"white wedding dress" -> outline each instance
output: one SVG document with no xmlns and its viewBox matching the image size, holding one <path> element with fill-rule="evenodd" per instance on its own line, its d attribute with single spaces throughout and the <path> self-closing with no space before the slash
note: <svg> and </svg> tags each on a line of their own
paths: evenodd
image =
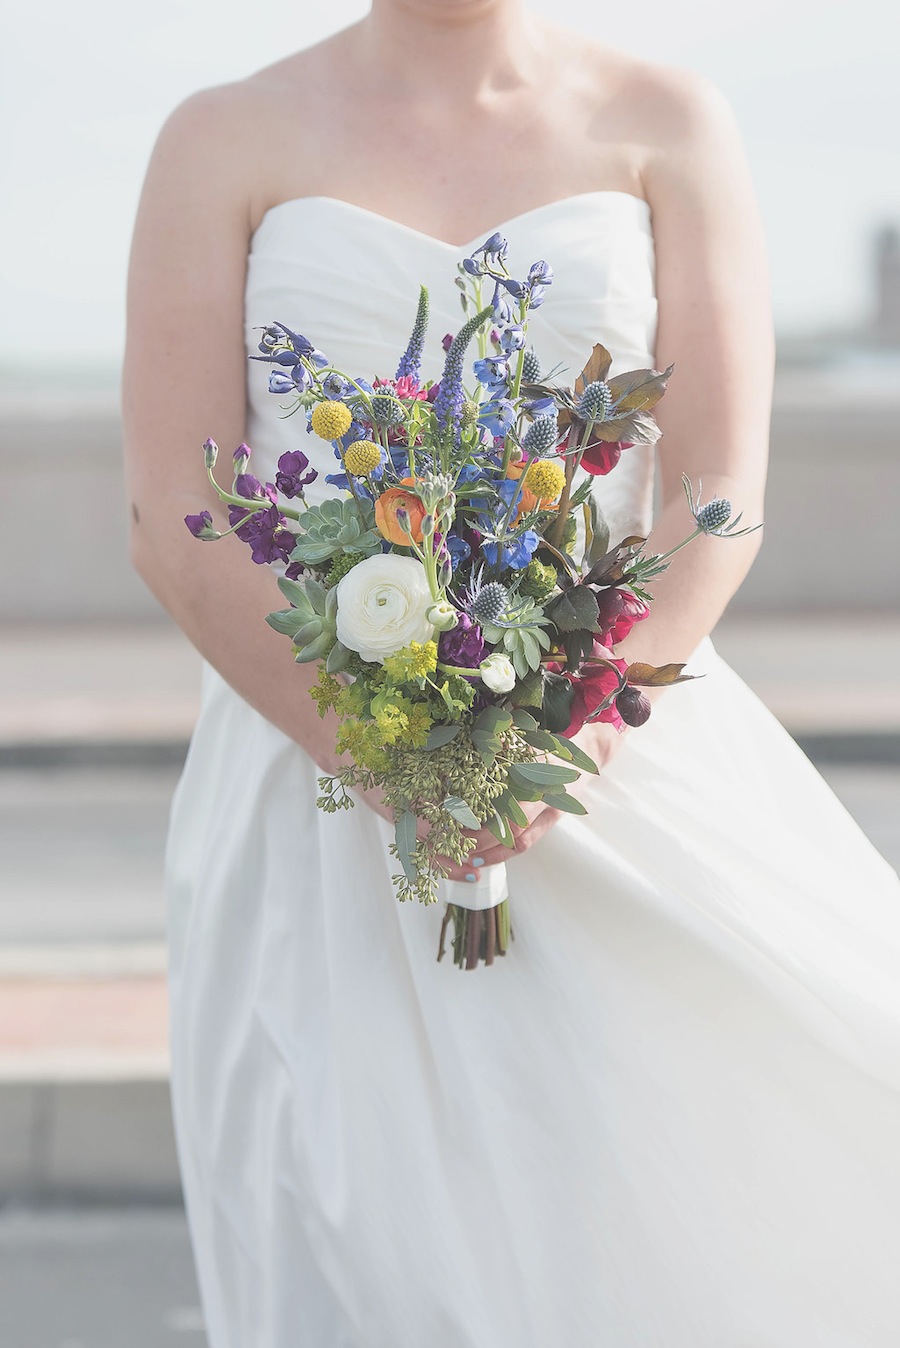
<svg viewBox="0 0 900 1348">
<path fill-rule="evenodd" d="M 588 818 L 567 817 L 509 870 L 514 941 L 507 958 L 472 972 L 435 959 L 442 908 L 398 904 L 390 885 L 389 825 L 364 806 L 334 817 L 315 809 L 317 765 L 206 667 L 201 715 L 173 806 L 167 858 L 174 1114 L 187 1206 L 211 1348 L 898 1348 L 900 1334 L 900 884 L 777 721 L 705 641 L 690 666 L 705 678 L 669 691 L 592 786 Z M 411 327 L 419 281 L 432 292 L 428 375 L 439 373 L 442 335 L 460 326 L 455 264 L 482 239 L 457 247 L 349 204 L 322 197 L 288 201 L 268 212 L 252 241 L 246 292 L 247 350 L 255 350 L 255 327 L 276 318 L 303 333 L 354 376 L 392 375 Z M 595 192 L 556 202 L 506 222 L 512 275 L 543 257 L 557 274 L 531 332 L 545 369 L 561 361 L 573 379 L 597 339 L 613 351 L 616 371 L 650 364 L 655 332 L 654 257 L 649 207 L 623 192 Z M 266 366 L 250 365 L 252 470 L 270 479 L 280 452 L 303 447 L 323 473 L 309 497 L 324 497 L 332 452 L 266 392 Z M 652 458 L 636 448 L 597 486 L 616 535 L 649 525 Z"/>
</svg>

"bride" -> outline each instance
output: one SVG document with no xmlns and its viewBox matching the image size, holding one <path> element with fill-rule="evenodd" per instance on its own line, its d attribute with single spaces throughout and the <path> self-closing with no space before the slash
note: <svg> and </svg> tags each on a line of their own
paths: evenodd
<svg viewBox="0 0 900 1348">
<path fill-rule="evenodd" d="M 578 737 L 602 770 L 580 786 L 585 818 L 533 806 L 512 855 L 478 832 L 460 882 L 508 859 L 515 942 L 509 958 L 471 974 L 433 960 L 441 912 L 395 902 L 384 807 L 374 794 L 338 820 L 315 810 L 316 776 L 336 767 L 331 720 L 320 721 L 307 693 L 313 674 L 262 621 L 278 597 L 268 568 L 251 566 L 236 539 L 208 549 L 190 539 L 181 518 L 211 501 L 198 448 L 208 435 L 229 448 L 249 440 L 262 479 L 287 448 L 314 454 L 297 418 L 281 421 L 262 366 L 248 363 L 256 326 L 277 319 L 305 333 L 347 371 L 389 375 L 406 340 L 416 286 L 426 282 L 433 301 L 426 377 L 440 371 L 440 336 L 460 324 L 455 265 L 497 228 L 509 239 L 511 271 L 546 258 L 557 277 L 531 332 L 542 363 L 576 374 L 595 340 L 610 347 L 617 368 L 677 366 L 659 415 L 658 510 L 651 522 L 654 462 L 634 449 L 597 489 L 615 535 L 650 529 L 661 553 L 687 532 L 681 473 L 761 520 L 774 349 L 760 224 L 734 122 L 718 94 L 696 76 L 631 57 L 539 20 L 517 0 L 376 0 L 365 20 L 237 84 L 198 93 L 169 118 L 151 159 L 133 244 L 125 385 L 125 422 L 135 566 L 204 657 L 202 710 L 173 806 L 167 855 L 173 1106 L 185 1194 L 211 1348 L 897 1348 L 900 1332 L 896 1260 L 900 1244 L 900 885 L 787 735 L 715 652 L 708 635 L 752 564 L 760 536 L 699 540 L 655 586 L 653 614 L 620 645 L 629 660 L 686 661 L 699 680 L 658 694 L 649 724 L 624 734 L 593 724 Z M 314 501 L 334 463 L 323 441 Z"/>
</svg>

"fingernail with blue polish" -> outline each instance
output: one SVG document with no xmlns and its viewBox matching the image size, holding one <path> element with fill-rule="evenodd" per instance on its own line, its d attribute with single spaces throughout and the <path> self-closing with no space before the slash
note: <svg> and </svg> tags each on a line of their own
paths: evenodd
<svg viewBox="0 0 900 1348">
<path fill-rule="evenodd" d="M 484 859 L 479 857 L 473 857 L 471 863 L 474 866 L 479 867 L 484 865 Z"/>
<path fill-rule="evenodd" d="M 473 873 L 467 873 L 465 877 L 467 882 L 474 882 L 477 880 L 477 876 Z"/>
</svg>

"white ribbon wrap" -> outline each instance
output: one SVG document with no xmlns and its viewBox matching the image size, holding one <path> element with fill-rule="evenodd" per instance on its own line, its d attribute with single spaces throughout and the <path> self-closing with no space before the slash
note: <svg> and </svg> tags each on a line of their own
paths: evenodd
<svg viewBox="0 0 900 1348">
<path fill-rule="evenodd" d="M 441 881 L 444 895 L 448 902 L 470 910 L 482 910 L 497 906 L 508 898 L 508 888 L 507 869 L 504 862 L 482 868 L 481 878 L 475 882 Z"/>
</svg>

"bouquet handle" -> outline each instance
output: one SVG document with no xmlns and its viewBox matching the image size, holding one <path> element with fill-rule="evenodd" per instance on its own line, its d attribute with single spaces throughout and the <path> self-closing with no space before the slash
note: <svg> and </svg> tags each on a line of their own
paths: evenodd
<svg viewBox="0 0 900 1348">
<path fill-rule="evenodd" d="M 483 868 L 481 878 L 474 883 L 443 880 L 441 886 L 446 902 L 446 910 L 441 927 L 438 960 L 443 956 L 447 929 L 451 920 L 454 928 L 452 942 L 454 963 L 459 967 L 469 969 L 477 967 L 480 961 L 490 965 L 496 956 L 505 954 L 513 936 L 509 915 L 507 867 L 504 863 Z"/>
<path fill-rule="evenodd" d="M 481 910 L 497 906 L 508 898 L 508 877 L 505 862 L 484 867 L 480 879 L 473 883 L 447 880 L 442 881 L 442 888 L 447 902 L 469 910 Z"/>
</svg>

